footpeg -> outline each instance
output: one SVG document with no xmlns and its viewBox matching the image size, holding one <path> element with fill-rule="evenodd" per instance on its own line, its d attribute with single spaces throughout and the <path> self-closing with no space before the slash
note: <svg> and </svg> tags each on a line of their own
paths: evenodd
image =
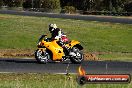
<svg viewBox="0 0 132 88">
<path fill-rule="evenodd" d="M 62 61 L 67 61 L 69 57 L 70 56 L 64 56 L 62 59 Z"/>
</svg>

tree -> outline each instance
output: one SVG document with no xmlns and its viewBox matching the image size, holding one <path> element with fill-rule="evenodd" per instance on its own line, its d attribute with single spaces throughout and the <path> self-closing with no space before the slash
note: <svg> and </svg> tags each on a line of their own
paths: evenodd
<svg viewBox="0 0 132 88">
<path fill-rule="evenodd" d="M 23 3 L 23 8 L 32 8 L 32 0 L 25 0 Z"/>
<path fill-rule="evenodd" d="M 58 11 L 57 12 L 61 10 L 60 4 L 60 0 L 41 0 L 40 3 L 40 8 L 44 8 L 47 13 L 47 11 L 49 12 L 53 12 L 56 11 L 54 12 Z"/>
<path fill-rule="evenodd" d="M 62 8 L 66 6 L 75 6 L 73 5 L 79 1 L 76 0 L 60 0 L 60 3 Z M 76 5 L 78 5 L 77 3 Z"/>
<path fill-rule="evenodd" d="M 11 1 L 7 0 L 4 0 L 5 5 L 9 6 L 10 7 L 22 7 L 23 1 L 24 0 L 9 0 Z"/>
<path fill-rule="evenodd" d="M 93 8 L 92 6 L 93 10 L 97 11 L 101 11 L 102 9 L 102 5 L 101 5 L 103 0 L 94 0 L 93 3 Z"/>
<path fill-rule="evenodd" d="M 71 6 L 65 6 L 63 9 L 63 13 L 68 13 L 69 14 L 76 13 L 76 11 L 75 7 Z"/>
<path fill-rule="evenodd" d="M 102 5 L 101 5 L 105 11 L 110 11 L 123 12 L 125 3 L 129 1 L 130 0 L 103 0 L 102 3 Z"/>
<path fill-rule="evenodd" d="M 132 12 L 132 1 L 128 1 L 130 2 L 126 2 L 124 6 L 125 11 L 130 12 Z"/>
<path fill-rule="evenodd" d="M 0 8 L 3 4 L 3 0 L 0 0 Z"/>
</svg>

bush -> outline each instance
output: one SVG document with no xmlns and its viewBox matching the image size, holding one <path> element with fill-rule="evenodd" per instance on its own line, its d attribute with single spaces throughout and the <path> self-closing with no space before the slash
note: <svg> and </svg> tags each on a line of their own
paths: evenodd
<svg viewBox="0 0 132 88">
<path fill-rule="evenodd" d="M 56 11 L 54 12 L 58 11 L 56 12 L 60 11 L 61 7 L 60 6 L 60 0 L 41 0 L 40 4 L 40 8 L 42 8 L 47 12 L 53 12 Z"/>
<path fill-rule="evenodd" d="M 32 1 L 30 0 L 25 0 L 23 3 L 23 8 L 32 8 Z"/>
<path fill-rule="evenodd" d="M 3 0 L 0 0 L 0 8 L 3 4 Z"/>
<path fill-rule="evenodd" d="M 75 7 L 71 6 L 65 6 L 63 9 L 63 13 L 68 13 L 69 14 L 76 13 L 76 11 Z"/>
<path fill-rule="evenodd" d="M 24 0 L 11 0 L 6 3 L 8 7 L 22 7 L 23 1 Z"/>
<path fill-rule="evenodd" d="M 125 4 L 124 9 L 128 12 L 132 12 L 132 1 L 130 2 Z"/>
</svg>

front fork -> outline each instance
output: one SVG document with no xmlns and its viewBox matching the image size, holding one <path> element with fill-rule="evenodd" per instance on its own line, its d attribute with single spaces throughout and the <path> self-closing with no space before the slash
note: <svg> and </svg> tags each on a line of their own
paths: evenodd
<svg viewBox="0 0 132 88">
<path fill-rule="evenodd" d="M 44 52 L 46 49 L 47 48 L 37 48 L 40 50 Z"/>
<path fill-rule="evenodd" d="M 42 51 L 43 56 L 44 54 L 44 50 L 45 52 L 46 48 L 37 48 L 41 51 Z"/>
</svg>

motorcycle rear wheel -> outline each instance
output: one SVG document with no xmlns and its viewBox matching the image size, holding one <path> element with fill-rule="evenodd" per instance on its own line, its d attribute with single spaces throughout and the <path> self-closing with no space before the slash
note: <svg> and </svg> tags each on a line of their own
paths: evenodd
<svg viewBox="0 0 132 88">
<path fill-rule="evenodd" d="M 38 62 L 44 64 L 46 64 L 50 58 L 50 56 L 48 52 L 37 49 L 35 52 L 35 57 L 37 61 Z"/>
</svg>

